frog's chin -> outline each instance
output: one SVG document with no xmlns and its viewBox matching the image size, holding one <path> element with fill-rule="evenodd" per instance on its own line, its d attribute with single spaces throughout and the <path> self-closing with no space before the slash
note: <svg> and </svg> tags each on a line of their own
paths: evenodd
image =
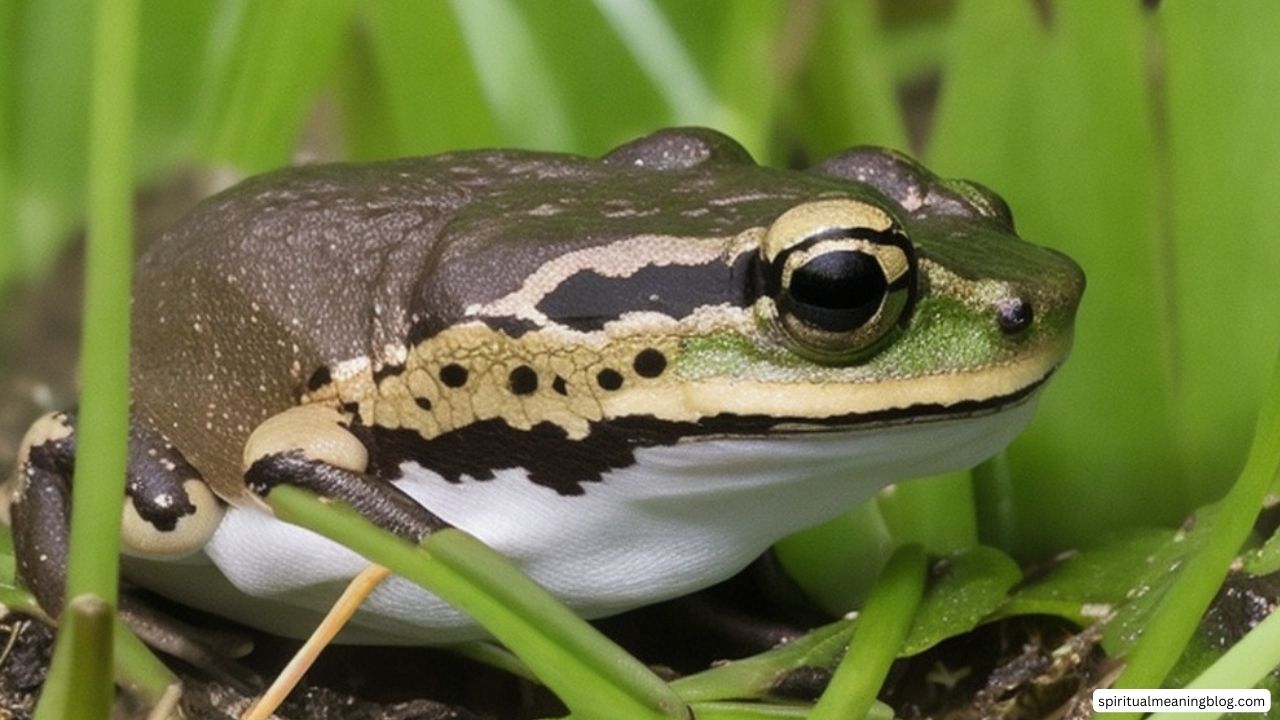
<svg viewBox="0 0 1280 720">
<path fill-rule="evenodd" d="M 580 614 L 594 618 L 691 592 L 732 576 L 781 537 L 824 521 L 860 503 L 891 482 L 972 466 L 1001 449 L 1031 420 L 1035 394 L 1015 404 L 980 416 L 856 430 L 746 438 L 721 437 L 636 450 L 634 464 L 605 472 L 600 482 L 584 483 L 582 495 L 563 495 L 533 482 L 518 468 L 494 471 L 492 479 L 452 482 L 410 461 L 396 484 L 449 523 L 466 530 L 514 560 L 521 568 Z M 152 572 L 134 565 L 129 573 L 151 588 L 180 600 L 280 634 L 299 635 L 308 632 L 346 582 L 368 564 L 358 555 L 328 540 L 250 508 L 230 508 L 205 553 L 217 570 L 198 557 L 185 568 Z M 466 615 L 402 578 L 392 578 L 377 589 L 340 640 L 378 644 L 447 643 L 485 636 Z M 187 578 L 212 572 L 217 582 Z"/>
</svg>

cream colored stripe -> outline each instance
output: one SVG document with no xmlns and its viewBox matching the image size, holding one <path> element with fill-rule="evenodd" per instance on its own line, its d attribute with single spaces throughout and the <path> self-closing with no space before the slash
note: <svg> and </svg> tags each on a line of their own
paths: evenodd
<svg viewBox="0 0 1280 720">
<path fill-rule="evenodd" d="M 971 371 L 883 380 L 865 383 L 831 383 L 813 384 L 719 378 L 689 382 L 679 387 L 651 388 L 632 392 L 624 391 L 601 398 L 606 416 L 614 417 L 637 414 L 649 414 L 670 421 L 692 421 L 721 413 L 816 419 L 853 414 L 867 414 L 924 405 L 952 406 L 962 402 L 983 401 L 1013 394 L 1044 379 L 1063 357 L 1063 347 L 1047 346 L 1039 352 L 1011 363 Z"/>
<path fill-rule="evenodd" d="M 604 245 L 585 248 L 564 254 L 546 263 L 530 274 L 518 290 L 487 304 L 475 304 L 465 308 L 468 317 L 512 316 L 541 324 L 546 324 L 547 317 L 535 308 L 539 302 L 566 280 L 582 270 L 591 270 L 604 277 L 626 278 L 647 267 L 690 266 L 705 264 L 720 259 L 731 263 L 733 256 L 728 253 L 735 236 L 713 237 L 686 237 L 655 235 L 640 235 Z"/>
</svg>

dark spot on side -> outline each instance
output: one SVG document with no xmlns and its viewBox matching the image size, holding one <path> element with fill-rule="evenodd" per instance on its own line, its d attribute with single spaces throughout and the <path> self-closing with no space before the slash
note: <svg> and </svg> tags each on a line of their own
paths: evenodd
<svg viewBox="0 0 1280 720">
<path fill-rule="evenodd" d="M 314 371 L 306 382 L 306 387 L 308 391 L 315 391 L 331 382 L 331 374 L 328 366 L 321 366 Z"/>
<path fill-rule="evenodd" d="M 459 388 L 465 385 L 469 377 L 469 373 L 467 369 L 456 363 L 451 363 L 441 368 L 439 376 L 442 383 L 451 388 Z"/>
<path fill-rule="evenodd" d="M 401 363 L 390 364 L 384 365 L 374 370 L 373 377 L 375 384 L 381 382 L 381 380 L 388 377 L 399 376 L 406 370 L 405 364 Z"/>
<path fill-rule="evenodd" d="M 526 365 L 522 365 L 510 371 L 509 378 L 509 386 L 512 392 L 517 395 L 528 395 L 534 393 L 538 387 L 538 376 L 535 370 Z"/>
<path fill-rule="evenodd" d="M 597 375 L 597 382 L 601 388 L 610 391 L 618 390 L 622 387 L 623 381 L 623 376 L 615 370 L 610 368 L 607 368 L 600 371 Z"/>
<path fill-rule="evenodd" d="M 637 374 L 646 378 L 656 378 L 665 371 L 668 361 L 662 352 L 652 348 L 648 348 L 638 353 L 634 359 L 633 366 Z"/>
<path fill-rule="evenodd" d="M 432 403 L 428 398 L 424 397 L 415 397 L 414 400 L 415 404 L 420 408 L 426 411 L 430 411 L 432 408 Z"/>
<path fill-rule="evenodd" d="M 565 379 L 558 375 L 553 379 L 552 387 L 555 392 L 563 396 L 567 395 L 567 385 Z"/>
</svg>

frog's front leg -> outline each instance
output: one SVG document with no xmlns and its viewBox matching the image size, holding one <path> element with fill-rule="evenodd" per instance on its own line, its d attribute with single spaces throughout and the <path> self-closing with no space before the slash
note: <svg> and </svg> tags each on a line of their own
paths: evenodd
<svg viewBox="0 0 1280 720">
<path fill-rule="evenodd" d="M 64 602 L 72 480 L 75 463 L 75 419 L 73 413 L 51 413 L 34 422 L 20 445 L 18 468 L 7 498 L 18 573 L 47 613 L 58 615 Z M 199 550 L 206 544 L 221 520 L 223 508 L 197 470 L 142 417 L 135 413 L 130 420 L 128 479 L 122 522 L 121 548 L 126 554 L 154 558 L 177 558 Z"/>
<path fill-rule="evenodd" d="M 244 477 L 249 489 L 263 498 L 275 487 L 282 484 L 298 486 L 321 496 L 341 500 L 383 529 L 416 542 L 432 532 L 448 527 L 446 523 L 394 485 L 367 474 L 369 450 L 348 428 L 349 420 L 336 409 L 319 405 L 302 405 L 288 409 L 264 421 L 251 434 L 244 449 Z"/>
</svg>

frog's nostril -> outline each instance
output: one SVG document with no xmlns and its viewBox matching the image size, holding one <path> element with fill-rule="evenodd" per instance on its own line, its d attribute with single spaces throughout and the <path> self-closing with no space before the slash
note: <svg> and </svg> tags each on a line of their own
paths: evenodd
<svg viewBox="0 0 1280 720">
<path fill-rule="evenodd" d="M 1022 332 L 1031 326 L 1034 316 L 1032 304 L 1028 300 L 1015 296 L 1002 298 L 996 302 L 996 319 L 1001 331 L 1007 335 L 1014 335 Z"/>
</svg>

